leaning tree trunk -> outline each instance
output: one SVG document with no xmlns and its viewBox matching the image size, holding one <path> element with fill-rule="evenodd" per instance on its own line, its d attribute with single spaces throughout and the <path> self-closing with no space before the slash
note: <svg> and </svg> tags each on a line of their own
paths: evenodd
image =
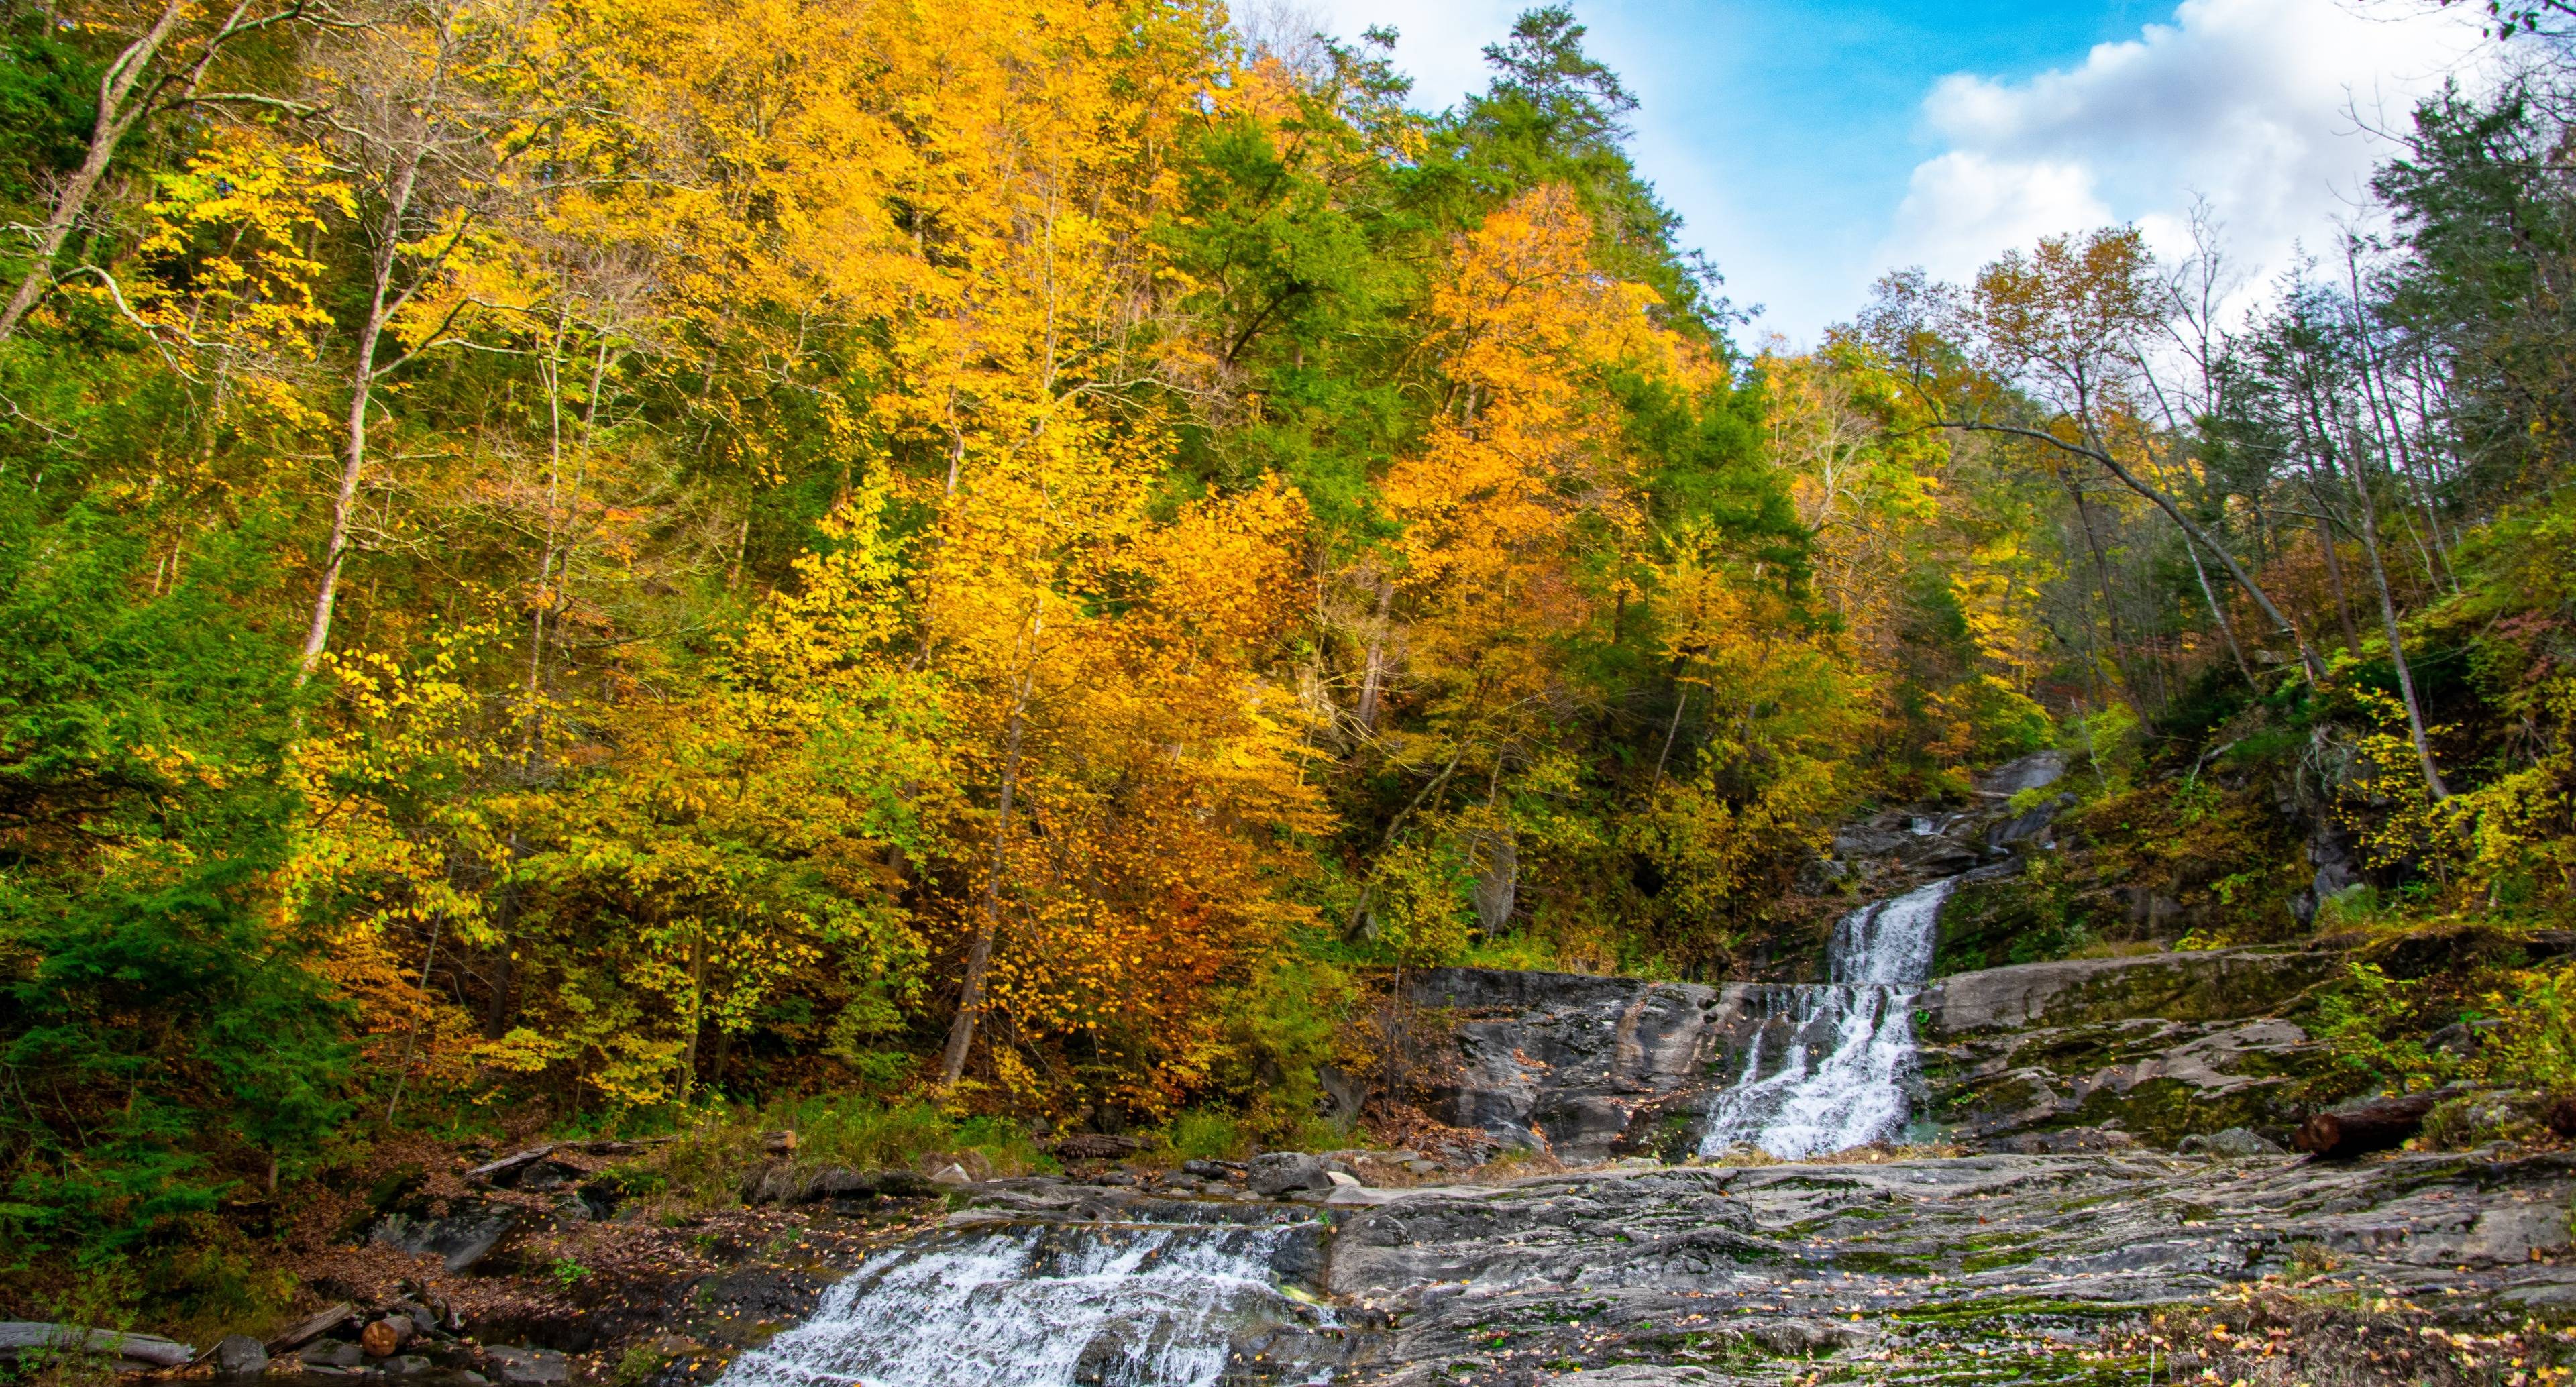
<svg viewBox="0 0 2576 1387">
<path fill-rule="evenodd" d="M 148 91 L 143 99 L 135 99 L 135 89 L 186 11 L 186 0 L 170 0 L 152 27 L 119 55 L 102 76 L 92 136 L 82 162 L 56 196 L 54 208 L 39 234 L 30 265 L 0 315 L 0 341 L 10 337 L 50 284 L 52 263 L 66 242 L 111 161 L 118 145 L 151 103 Z"/>
</svg>

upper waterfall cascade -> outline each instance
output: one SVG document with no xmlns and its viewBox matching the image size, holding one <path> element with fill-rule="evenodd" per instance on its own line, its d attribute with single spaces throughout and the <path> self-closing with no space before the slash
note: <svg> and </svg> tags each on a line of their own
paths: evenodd
<svg viewBox="0 0 2576 1387">
<path fill-rule="evenodd" d="M 1707 1156 L 1748 1143 L 1782 1160 L 1804 1158 L 1895 1137 L 1907 1124 L 1918 1060 L 1912 1004 L 1929 977 L 1941 911 L 1959 879 L 1950 877 L 1848 913 L 1837 922 L 1830 947 L 1828 983 L 1764 988 L 1765 1017 L 1750 1043 L 1739 1081 L 1718 1095 L 1700 1151 Z"/>
</svg>

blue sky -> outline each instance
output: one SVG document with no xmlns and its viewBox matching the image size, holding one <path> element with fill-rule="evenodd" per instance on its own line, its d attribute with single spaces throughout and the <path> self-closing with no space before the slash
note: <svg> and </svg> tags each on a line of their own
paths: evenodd
<svg viewBox="0 0 2576 1387">
<path fill-rule="evenodd" d="M 1737 302 L 1767 307 L 1750 335 L 1778 332 L 1799 344 L 1856 310 L 1879 272 L 1913 263 L 1957 279 L 1997 252 L 2046 232 L 2135 219 L 2163 249 L 2182 246 L 2182 220 L 2195 195 L 2207 196 L 2227 229 L 2231 258 L 2250 287 L 2268 281 L 2302 248 L 2331 246 L 2336 218 L 2352 216 L 2363 175 L 2383 146 L 2357 125 L 2391 118 L 2484 53 L 2468 11 L 2423 12 L 2400 0 L 2084 0 L 2080 3 L 1897 3 L 1892 0 L 1575 0 L 1592 51 L 1616 68 L 1642 101 L 1634 149 L 1641 167 L 1688 222 L 1684 239 L 1715 257 Z M 1417 79 L 1416 104 L 1437 107 L 1485 80 L 1479 49 L 1501 35 L 1527 0 L 1248 0 L 1237 12 L 1274 25 L 1299 15 L 1346 36 L 1376 22 L 1399 28 L 1398 63 Z"/>
</svg>

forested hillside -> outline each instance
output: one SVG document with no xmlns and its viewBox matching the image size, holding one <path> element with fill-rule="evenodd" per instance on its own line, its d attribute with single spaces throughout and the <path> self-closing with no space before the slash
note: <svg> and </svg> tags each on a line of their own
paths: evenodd
<svg viewBox="0 0 2576 1387">
<path fill-rule="evenodd" d="M 2513 39 L 2522 80 L 2427 105 L 2389 146 L 2370 220 L 2237 315 L 2221 206 L 2191 256 L 2156 258 L 2133 227 L 2077 231 L 2006 257 L 1960 286 L 1900 274 L 1812 352 L 1762 344 L 1624 151 L 1631 99 L 1564 9 L 1533 10 L 1488 49 L 1489 87 L 1432 111 L 1392 71 L 1392 32 L 1351 42 L 1234 27 L 1215 3 L 415 0 L 4 0 L 0 108 L 0 1269 L 12 1301 L 71 1284 L 113 1300 L 233 1294 L 261 1218 L 393 1138 L 705 1128 L 814 1098 L 997 1130 L 1190 1131 L 1288 1145 L 1314 1126 L 1318 1064 L 1367 1073 L 1392 971 L 1452 963 L 1726 979 L 1805 949 L 1844 897 L 1816 865 L 1837 824 L 1876 807 L 1963 794 L 1972 770 L 2045 746 L 2075 753 L 2069 841 L 2091 846 L 1993 960 L 2310 936 L 2567 925 L 2576 888 L 2576 196 L 2568 176 L 2572 83 L 2546 23 Z M 2576 1087 L 2563 974 L 2464 970 L 2437 991 L 2363 970 L 2344 1014 L 2360 1070 L 2425 1080 L 2473 1063 L 2539 1088 Z M 2467 1015 L 2503 1037 L 2467 1061 L 2407 1040 Z"/>
</svg>

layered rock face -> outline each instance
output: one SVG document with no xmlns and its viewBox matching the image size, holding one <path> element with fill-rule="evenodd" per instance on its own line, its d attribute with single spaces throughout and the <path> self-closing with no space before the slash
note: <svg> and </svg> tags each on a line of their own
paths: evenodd
<svg viewBox="0 0 2576 1387">
<path fill-rule="evenodd" d="M 2242 949 L 2032 964 L 1936 978 L 1915 1001 L 1923 1067 L 1919 1111 L 1950 1140 L 1990 1144 L 2071 1127 L 2123 1130 L 2147 1145 L 2168 1148 L 2189 1136 L 2245 1126 L 2281 1141 L 2295 1124 L 2292 1095 L 2325 1059 L 2302 1027 L 2283 1017 L 2343 965 L 2336 954 Z M 1454 1009 L 1454 1067 L 1427 1090 L 1436 1118 L 1483 1131 L 1500 1145 L 1547 1152 L 1573 1163 L 1641 1153 L 1676 1161 L 1700 1148 L 1714 1094 L 1741 1075 L 1745 1050 L 1771 1013 L 1762 984 L 1695 985 L 1573 975 L 1453 969 L 1424 974 L 1412 994 L 1421 1005 Z"/>
<path fill-rule="evenodd" d="M 1566 974 L 1442 968 L 1424 973 L 1412 985 L 1411 997 L 1417 1006 L 1446 1009 L 1455 1020 L 1448 1074 L 1431 1080 L 1423 1093 L 1435 1117 L 1458 1126 L 1479 1129 L 1503 1146 L 1549 1152 L 1569 1161 L 1595 1161 L 1638 1149 L 1660 1134 L 1677 1141 L 1704 1100 L 1715 1065 L 1745 1011 L 1745 989 Z"/>
<path fill-rule="evenodd" d="M 2044 963 L 1959 974 L 1935 981 L 1920 999 L 1926 1114 L 1961 1140 L 1988 1141 L 2068 1127 L 2110 1127 L 2166 1148 L 2190 1136 L 2244 1126 L 2283 1141 L 2295 1123 L 2299 1082 L 2320 1072 L 2326 1056 L 2291 1019 L 2310 989 L 2331 979 L 2344 965 L 2334 953 L 2239 949 Z"/>
</svg>

